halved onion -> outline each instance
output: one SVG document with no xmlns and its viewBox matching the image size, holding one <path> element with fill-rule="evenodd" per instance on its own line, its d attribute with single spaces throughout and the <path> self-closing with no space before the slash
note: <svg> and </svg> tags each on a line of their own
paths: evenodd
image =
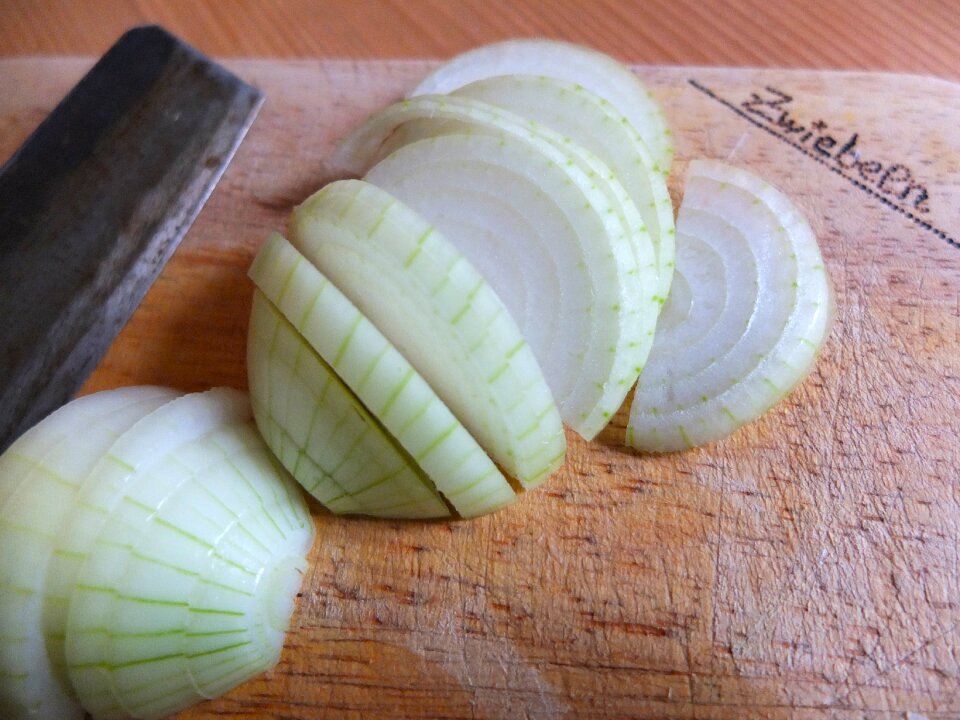
<svg viewBox="0 0 960 720">
<path fill-rule="evenodd" d="M 607 166 L 585 148 L 549 128 L 492 105 L 468 98 L 427 96 L 388 106 L 340 143 L 335 162 L 357 170 L 366 168 L 375 158 L 386 156 L 366 174 L 368 180 L 389 190 L 430 220 L 465 254 L 508 305 L 545 372 L 565 422 L 588 440 L 604 427 L 639 374 L 650 347 L 659 306 L 657 270 L 652 244 L 638 209 Z M 552 323 L 544 320 L 551 309 L 570 307 L 581 307 Z M 520 256 L 527 257 L 519 277 L 512 263 Z M 515 288 L 517 278 L 524 283 L 519 295 Z"/>
<path fill-rule="evenodd" d="M 524 75 L 503 75 L 476 81 L 457 90 L 452 94 L 487 102 L 533 120 L 557 132 L 593 153 L 609 168 L 634 202 L 646 225 L 656 255 L 659 280 L 657 293 L 661 302 L 667 297 L 673 272 L 675 248 L 673 208 L 663 174 L 652 169 L 655 163 L 648 148 L 631 123 L 610 103 L 581 85 L 546 76 Z"/>
<path fill-rule="evenodd" d="M 672 136 L 662 111 L 650 92 L 630 69 L 607 55 L 578 45 L 546 39 L 515 39 L 483 46 L 464 53 L 446 62 L 430 74 L 411 92 L 411 96 L 430 94 L 448 93 L 474 81 L 496 76 L 521 74 L 550 76 L 579 84 L 608 101 L 633 124 L 650 149 L 655 161 L 653 169 L 667 176 L 671 166 L 673 154 Z"/>
<path fill-rule="evenodd" d="M 469 517 L 488 512 L 512 503 L 517 498 L 512 488 L 487 455 L 422 377 L 370 321 L 314 266 L 281 236 L 273 233 L 262 247 L 250 270 L 250 276 L 261 292 L 282 314 L 419 465 L 441 493 L 463 517 Z"/>
<path fill-rule="evenodd" d="M 248 371 L 254 411 L 272 450 L 304 487 L 333 512 L 401 518 L 433 518 L 449 516 L 450 512 L 416 462 L 406 454 L 330 368 L 260 291 L 255 291 L 248 336 Z"/>
<path fill-rule="evenodd" d="M 113 508 L 121 501 L 128 485 L 136 480 L 138 474 L 173 451 L 223 424 L 243 420 L 250 412 L 246 395 L 220 387 L 211 391 L 183 396 L 163 405 L 134 424 L 101 456 L 79 488 L 73 509 L 60 528 L 48 575 L 44 604 L 44 626 L 51 660 L 61 668 L 65 663 L 64 641 L 70 602 L 77 583 L 83 580 L 80 571 L 92 549 L 96 538 Z"/>
<path fill-rule="evenodd" d="M 57 411 L 18 440 L 0 459 L 0 487 L 10 488 L 0 508 L 0 528 L 5 550 L 0 556 L 0 611 L 4 718 L 71 718 L 83 716 L 81 706 L 98 718 L 159 718 L 224 691 L 277 662 L 314 529 L 299 489 L 272 457 L 253 425 L 246 394 L 224 388 L 182 396 L 171 390 L 145 387 L 115 390 L 84 397 Z"/>
<path fill-rule="evenodd" d="M 277 662 L 313 527 L 296 487 L 280 472 L 248 419 L 216 428 L 142 470 L 108 516 L 82 568 L 82 578 L 71 598 L 66 640 L 69 675 L 85 707 L 99 718 L 128 717 L 161 718 L 206 698 L 216 696 Z"/>
<path fill-rule="evenodd" d="M 751 173 L 714 161 L 695 161 L 690 164 L 677 224 L 677 263 L 673 290 L 660 318 L 654 348 L 635 392 L 627 434 L 627 443 L 640 450 L 665 451 L 684 449 L 719 439 L 765 412 L 806 376 L 828 334 L 832 312 L 832 294 L 816 238 L 800 212 L 787 197 Z"/>
<path fill-rule="evenodd" d="M 42 620 L 47 572 L 60 525 L 68 516 L 84 478 L 112 443 L 138 420 L 175 398 L 177 393 L 162 387 L 124 388 L 82 397 L 67 404 L 19 438 L 0 458 L 0 562 L 0 716 L 14 720 L 31 717 L 80 718 L 83 714 L 68 680 L 57 672 L 47 653 Z"/>
</svg>

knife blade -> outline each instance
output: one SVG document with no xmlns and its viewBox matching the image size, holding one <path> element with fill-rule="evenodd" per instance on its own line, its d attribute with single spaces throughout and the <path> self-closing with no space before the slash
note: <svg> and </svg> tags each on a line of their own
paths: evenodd
<svg viewBox="0 0 960 720">
<path fill-rule="evenodd" d="M 0 391 L 0 452 L 32 425 L 71 398 L 103 356 L 179 244 L 235 153 L 264 100 L 260 92 L 156 25 L 131 29 L 106 53 L 0 169 Z"/>
</svg>

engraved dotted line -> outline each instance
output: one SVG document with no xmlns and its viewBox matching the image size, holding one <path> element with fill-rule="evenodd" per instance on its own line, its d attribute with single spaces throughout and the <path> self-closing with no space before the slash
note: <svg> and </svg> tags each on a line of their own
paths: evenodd
<svg viewBox="0 0 960 720">
<path fill-rule="evenodd" d="M 893 202 L 865 184 L 846 174 L 839 168 L 814 154 L 806 148 L 751 117 L 737 106 L 718 95 L 692 78 L 687 81 L 696 89 L 722 104 L 750 123 L 782 141 L 851 183 L 856 187 L 912 221 L 917 225 L 945 241 L 952 246 L 960 249 L 960 243 L 955 239 L 942 230 Z"/>
</svg>

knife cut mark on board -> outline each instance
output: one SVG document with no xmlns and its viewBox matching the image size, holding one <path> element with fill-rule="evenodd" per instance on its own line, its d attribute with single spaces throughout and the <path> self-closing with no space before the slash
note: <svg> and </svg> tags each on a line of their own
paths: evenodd
<svg viewBox="0 0 960 720">
<path fill-rule="evenodd" d="M 546 679 L 534 663 L 525 658 L 511 638 L 492 635 L 485 637 L 471 634 L 462 627 L 462 622 L 453 611 L 442 611 L 433 632 L 423 635 L 411 634 L 406 644 L 408 648 L 431 663 L 435 663 L 459 682 L 464 689 L 471 692 L 474 713 L 479 717 L 523 717 L 529 720 L 558 720 L 569 715 L 572 710 L 561 692 Z"/>
<path fill-rule="evenodd" d="M 910 220 L 915 224 L 956 248 L 960 249 L 960 241 L 921 217 L 916 213 L 898 204 L 885 195 L 881 182 L 881 189 L 876 189 L 845 172 L 843 167 L 827 161 L 826 157 L 833 157 L 812 150 L 754 117 L 741 107 L 722 97 L 711 89 L 691 77 L 687 82 L 697 90 L 726 107 L 745 120 L 795 149 L 846 180 L 862 191 Z M 908 185 L 907 190 L 918 190 L 915 206 L 920 213 L 929 211 L 921 206 L 928 200 L 925 188 L 915 185 Z M 887 168 L 887 172 L 910 171 L 899 164 L 895 164 Z M 900 181 L 908 181 L 909 178 L 901 175 Z M 852 142 L 856 142 L 855 134 Z"/>
</svg>

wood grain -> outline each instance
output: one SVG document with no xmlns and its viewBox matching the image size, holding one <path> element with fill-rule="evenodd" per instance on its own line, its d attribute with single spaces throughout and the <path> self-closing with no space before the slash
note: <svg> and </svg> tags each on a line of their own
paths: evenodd
<svg viewBox="0 0 960 720">
<path fill-rule="evenodd" d="M 182 713 L 183 720 L 223 717 L 294 718 L 850 718 L 956 718 L 960 713 L 960 549 L 960 450 L 956 442 L 960 402 L 960 178 L 960 88 L 944 82 L 880 75 L 639 67 L 665 107 L 677 138 L 677 163 L 670 190 L 679 199 L 685 162 L 696 156 L 722 158 L 750 167 L 784 190 L 806 211 L 820 239 L 837 294 L 837 326 L 813 375 L 776 410 L 724 441 L 692 452 L 644 457 L 620 450 L 625 414 L 590 445 L 571 436 L 567 465 L 549 484 L 506 511 L 476 521 L 422 524 L 334 518 L 315 508 L 319 538 L 280 666 L 224 697 Z M 270 100 L 181 248 L 89 382 L 86 391 L 143 381 L 193 389 L 220 383 L 244 387 L 243 346 L 251 289 L 244 272 L 267 231 L 283 227 L 288 210 L 325 179 L 324 158 L 344 130 L 412 85 L 431 65 L 417 62 L 235 61 L 234 70 L 265 89 Z M 0 97 L 0 152 L 7 154 L 90 64 L 76 60 L 0 60 L 0 82 L 18 91 Z M 901 200 L 903 172 L 879 179 L 893 165 L 910 170 L 916 187 Z M 834 137 L 831 157 L 816 149 L 816 137 Z M 826 124 L 805 141 L 796 127 L 812 129 L 817 120 Z M 835 157 L 855 133 L 855 152 Z"/>
<path fill-rule="evenodd" d="M 505 37 L 540 35 L 589 44 L 632 63 L 839 69 L 889 70 L 956 78 L 960 75 L 960 32 L 954 0 L 847 0 L 840 2 L 825 0 L 724 0 L 707 3 L 695 0 L 415 0 L 139 0 L 4 0 L 0 5 L 0 54 L 101 54 L 126 28 L 157 21 L 209 54 L 220 57 L 339 58 L 439 58 Z"/>
</svg>

